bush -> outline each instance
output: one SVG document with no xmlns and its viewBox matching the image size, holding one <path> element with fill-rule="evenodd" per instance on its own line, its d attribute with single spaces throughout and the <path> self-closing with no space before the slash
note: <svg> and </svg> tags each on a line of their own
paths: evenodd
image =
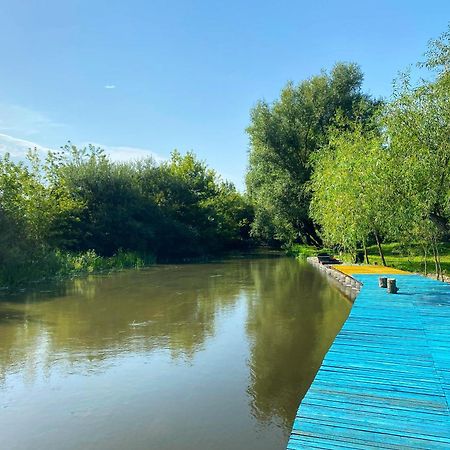
<svg viewBox="0 0 450 450">
<path fill-rule="evenodd" d="M 320 249 L 316 247 L 302 244 L 294 244 L 288 248 L 287 248 L 286 252 L 288 256 L 293 256 L 299 259 L 302 259 L 313 256 L 317 256 L 320 253 L 325 253 L 323 252 L 329 253 L 329 249 Z M 331 254 L 333 253 L 331 250 Z"/>
<path fill-rule="evenodd" d="M 58 276 L 76 275 L 100 272 L 107 271 L 120 270 L 128 268 L 141 268 L 155 262 L 155 257 L 149 254 L 143 255 L 133 252 L 120 250 L 114 255 L 110 257 L 104 257 L 97 255 L 94 250 L 89 250 L 84 252 L 74 253 L 57 251 L 56 255 L 59 262 L 59 268 L 57 272 Z"/>
</svg>

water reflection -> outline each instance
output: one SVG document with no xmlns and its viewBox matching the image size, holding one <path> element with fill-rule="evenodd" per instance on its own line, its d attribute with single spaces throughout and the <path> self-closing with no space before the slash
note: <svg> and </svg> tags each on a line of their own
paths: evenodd
<svg viewBox="0 0 450 450">
<path fill-rule="evenodd" d="M 74 280 L 5 298 L 0 304 L 0 394 L 0 430 L 10 448 L 60 448 L 81 448 L 84 444 L 79 436 L 80 430 L 90 431 L 97 439 L 89 448 L 121 448 L 125 443 L 130 448 L 282 448 L 289 431 L 299 398 L 305 393 L 328 347 L 348 314 L 349 304 L 314 270 L 287 258 L 229 260 L 221 263 L 154 267 L 139 272 L 133 271 Z M 41 431 L 56 420 L 74 439 L 68 441 L 56 431 Z M 181 421 L 176 434 L 172 433 L 172 425 L 178 417 Z M 116 417 L 114 412 L 119 406 L 123 414 Z M 181 416 L 180 408 L 190 412 Z"/>
<path fill-rule="evenodd" d="M 14 302 L 3 302 L 0 309 L 0 320 L 3 325 L 0 329 L 1 347 L 0 359 L 1 373 L 5 373 L 12 362 L 17 366 L 23 358 L 23 364 L 37 352 L 44 334 L 49 336 L 46 353 L 46 366 L 61 358 L 62 353 L 71 360 L 79 361 L 86 357 L 89 361 L 100 360 L 125 352 L 143 353 L 158 349 L 168 349 L 174 358 L 191 358 L 195 352 L 202 348 L 204 341 L 214 333 L 214 317 L 220 310 L 234 305 L 240 289 L 241 265 L 192 265 L 152 268 L 139 272 L 124 272 L 109 276 L 90 277 L 90 279 L 78 279 L 68 282 L 51 295 L 39 292 L 14 297 Z M 226 268 L 226 279 L 223 273 Z"/>
<path fill-rule="evenodd" d="M 257 295 L 250 298 L 247 331 L 251 341 L 250 373 L 252 382 L 249 388 L 253 412 L 259 420 L 267 422 L 279 422 L 282 428 L 290 430 L 299 401 L 306 393 L 327 351 L 347 316 L 351 305 L 335 290 L 311 267 L 305 264 L 300 269 L 287 259 L 281 259 L 276 265 L 260 263 L 252 269 Z"/>
</svg>

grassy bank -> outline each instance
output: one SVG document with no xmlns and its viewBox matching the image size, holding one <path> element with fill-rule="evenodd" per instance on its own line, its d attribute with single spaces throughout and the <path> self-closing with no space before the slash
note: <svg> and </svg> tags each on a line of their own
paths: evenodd
<svg viewBox="0 0 450 450">
<path fill-rule="evenodd" d="M 157 258 L 152 254 L 120 250 L 112 256 L 108 257 L 98 255 L 93 249 L 83 252 L 64 252 L 57 250 L 37 251 L 35 250 L 25 257 L 19 255 L 15 258 L 11 258 L 6 262 L 0 257 L 0 289 L 18 288 L 31 283 L 54 279 L 61 279 L 99 273 L 119 271 L 125 269 L 138 269 L 158 263 L 167 264 L 202 263 L 220 258 L 240 257 L 250 251 L 249 255 L 259 252 L 249 246 L 225 252 L 207 254 L 200 256 L 189 256 L 173 258 Z"/>
<path fill-rule="evenodd" d="M 391 267 L 411 272 L 432 274 L 435 273 L 435 262 L 432 254 L 427 255 L 425 260 L 422 248 L 416 245 L 412 245 L 406 248 L 396 243 L 391 243 L 382 245 L 387 265 Z M 309 246 L 296 244 L 287 250 L 289 255 L 299 258 L 305 258 L 309 256 L 315 256 L 319 253 L 324 252 L 334 254 L 346 262 L 354 262 L 349 254 L 337 254 L 333 249 L 319 249 Z M 439 245 L 440 257 L 442 270 L 444 275 L 450 276 L 450 243 L 442 243 Z M 381 257 L 378 252 L 378 247 L 375 245 L 368 247 L 369 263 L 382 265 Z"/>
<path fill-rule="evenodd" d="M 95 273 L 114 271 L 129 268 L 140 268 L 155 263 L 156 259 L 153 255 L 140 254 L 136 252 L 123 251 L 121 250 L 112 256 L 108 257 L 99 256 L 92 250 L 74 253 L 57 251 L 44 251 L 34 254 L 32 258 L 18 262 L 15 264 L 6 264 L 0 265 L 0 287 L 5 288 L 12 287 L 16 287 L 26 283 L 31 282 L 54 278 L 61 278 L 79 276 Z"/>
<path fill-rule="evenodd" d="M 300 259 L 305 258 L 312 256 L 316 256 L 320 253 L 325 253 L 334 254 L 334 250 L 327 248 L 319 248 L 302 244 L 295 244 L 285 250 L 288 256 L 293 256 Z"/>
<path fill-rule="evenodd" d="M 406 248 L 394 243 L 392 244 L 384 244 L 383 249 L 387 265 L 396 268 L 412 272 L 432 274 L 435 273 L 435 262 L 432 254 L 427 255 L 426 260 L 422 249 L 418 246 L 412 246 Z M 444 275 L 450 276 L 450 243 L 441 243 L 439 246 L 441 267 Z M 376 246 L 372 246 L 368 248 L 369 260 L 371 264 L 375 263 L 381 265 L 382 262 Z"/>
</svg>

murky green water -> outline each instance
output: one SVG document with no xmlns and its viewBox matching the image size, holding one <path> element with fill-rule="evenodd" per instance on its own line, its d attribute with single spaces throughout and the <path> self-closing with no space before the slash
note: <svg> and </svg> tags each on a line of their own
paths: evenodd
<svg viewBox="0 0 450 450">
<path fill-rule="evenodd" d="M 56 287 L 39 287 L 37 292 L 4 297 L 0 305 L 0 445 L 2 449 L 196 449 L 281 449 L 285 447 L 299 399 L 304 395 L 325 353 L 349 312 L 349 303 L 314 269 L 288 258 L 233 259 L 222 263 L 156 266 L 142 271 L 131 271 L 70 281 Z"/>
</svg>

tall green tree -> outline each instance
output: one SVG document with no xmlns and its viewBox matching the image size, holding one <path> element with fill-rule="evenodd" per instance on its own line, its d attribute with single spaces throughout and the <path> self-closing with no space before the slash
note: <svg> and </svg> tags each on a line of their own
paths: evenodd
<svg viewBox="0 0 450 450">
<path fill-rule="evenodd" d="M 362 92 L 363 73 L 356 64 L 337 63 L 329 73 L 324 72 L 298 84 L 288 83 L 281 92 L 280 98 L 271 104 L 261 100 L 251 111 L 251 123 L 247 130 L 250 140 L 249 167 L 246 180 L 249 195 L 255 206 L 255 219 L 252 230 L 254 235 L 265 239 L 288 243 L 298 240 L 318 244 L 320 240 L 316 227 L 308 215 L 309 210 L 310 196 L 305 187 L 311 176 L 310 156 L 328 142 L 330 129 L 340 125 L 336 120 L 337 114 L 349 121 L 358 119 L 365 124 L 380 104 Z"/>
<path fill-rule="evenodd" d="M 397 84 L 393 100 L 388 106 L 386 113 L 386 124 L 392 150 L 395 152 L 404 173 L 405 181 L 413 187 L 409 195 L 422 210 L 422 218 L 429 218 L 443 233 L 449 228 L 450 158 L 450 30 L 436 40 L 431 42 L 427 61 L 420 65 L 437 71 L 437 75 L 432 81 L 422 80 L 415 86 L 408 75 L 403 75 Z"/>
<path fill-rule="evenodd" d="M 438 242 L 449 237 L 450 200 L 450 29 L 438 39 L 431 42 L 426 62 L 421 64 L 423 68 L 435 70 L 436 74 L 429 80 L 422 79 L 413 84 L 409 75 L 403 75 L 397 82 L 392 100 L 386 104 L 380 121 L 376 122 L 372 130 L 363 127 L 357 123 L 347 123 L 348 131 L 334 127 L 328 146 L 323 147 L 314 158 L 314 171 L 310 185 L 312 194 L 311 217 L 321 225 L 323 238 L 328 244 L 337 245 L 351 252 L 374 236 L 378 244 L 381 237 L 404 244 L 422 244 L 425 252 L 434 253 L 437 275 L 441 274 Z"/>
<path fill-rule="evenodd" d="M 388 104 L 385 114 L 385 127 L 394 166 L 392 170 L 396 175 L 398 194 L 396 198 L 398 213 L 393 237 L 406 243 L 412 241 L 423 242 L 425 248 L 430 247 L 436 258 L 436 264 L 439 272 L 438 240 L 449 238 L 450 204 L 450 27 L 438 39 L 430 41 L 426 62 L 420 64 L 421 68 L 429 69 L 434 73 L 430 80 L 422 79 L 417 83 L 413 83 L 409 75 L 405 74 L 397 81 L 392 102 Z"/>
<path fill-rule="evenodd" d="M 361 124 L 355 124 L 352 129 L 345 131 L 337 129 L 332 132 L 329 143 L 314 156 L 314 170 L 309 187 L 312 194 L 310 209 L 311 216 L 321 227 L 321 234 L 325 243 L 331 246 L 335 246 L 354 255 L 361 244 L 365 246 L 369 239 L 375 239 L 379 243 L 380 237 L 387 234 L 386 225 L 397 212 L 389 207 L 394 188 L 390 182 L 390 174 L 386 169 L 389 165 L 389 154 L 383 146 L 382 136 L 375 130 L 369 132 L 363 130 Z"/>
</svg>

